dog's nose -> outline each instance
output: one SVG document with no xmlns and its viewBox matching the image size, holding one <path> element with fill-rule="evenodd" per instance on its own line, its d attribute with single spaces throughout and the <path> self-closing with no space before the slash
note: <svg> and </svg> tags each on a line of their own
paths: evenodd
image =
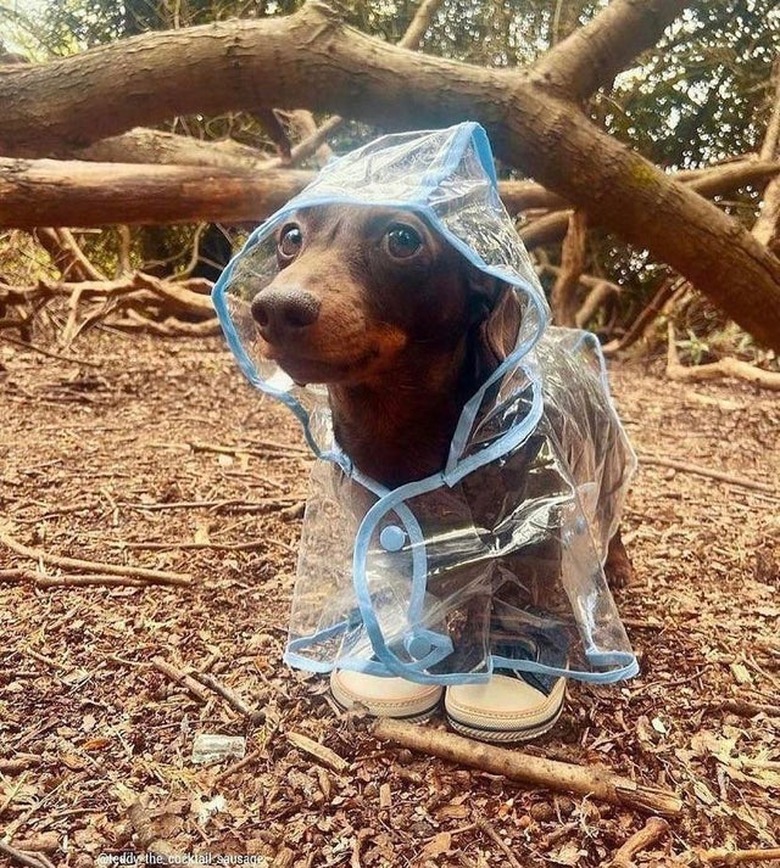
<svg viewBox="0 0 780 868">
<path fill-rule="evenodd" d="M 252 316 L 259 326 L 262 336 L 270 342 L 282 339 L 287 335 L 313 324 L 319 316 L 320 302 L 315 296 L 301 289 L 270 289 L 259 292 L 251 304 Z"/>
</svg>

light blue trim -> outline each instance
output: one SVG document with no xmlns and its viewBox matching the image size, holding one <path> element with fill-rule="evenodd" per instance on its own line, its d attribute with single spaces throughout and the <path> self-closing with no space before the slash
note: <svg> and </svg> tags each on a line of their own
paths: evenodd
<svg viewBox="0 0 780 868">
<path fill-rule="evenodd" d="M 415 669 L 404 669 L 403 676 L 407 680 L 425 684 L 442 684 L 486 683 L 495 671 L 504 669 L 519 672 L 527 672 L 543 676 L 560 677 L 595 684 L 610 684 L 635 677 L 640 671 L 636 657 L 627 653 L 618 653 L 610 656 L 624 660 L 624 665 L 606 672 L 587 672 L 543 665 L 530 660 L 522 661 L 491 654 L 486 672 L 436 675 L 420 674 Z M 314 634 L 302 644 L 302 640 L 293 640 L 283 655 L 283 661 L 293 667 L 321 674 L 330 673 L 335 667 L 332 662 L 322 661 L 299 654 L 296 649 L 314 644 L 323 637 L 319 634 Z M 377 661 L 347 656 L 338 658 L 338 668 L 351 670 L 379 676 L 389 677 L 398 674 Z M 435 664 L 426 660 L 428 666 Z"/>
<path fill-rule="evenodd" d="M 544 404 L 541 385 L 537 378 L 529 376 L 529 384 L 532 390 L 532 401 L 531 408 L 524 418 L 515 424 L 504 434 L 489 446 L 459 461 L 452 462 L 455 457 L 454 448 L 451 452 L 444 474 L 446 484 L 452 487 L 467 475 L 518 447 L 536 428 L 542 416 Z M 480 405 L 483 395 L 477 394 L 480 400 L 474 404 L 474 415 Z M 475 416 L 469 421 L 472 427 Z M 469 408 L 470 416 L 473 408 Z M 453 447 L 456 442 L 453 437 Z"/>
<path fill-rule="evenodd" d="M 623 665 L 619 668 L 604 672 L 588 672 L 544 665 L 532 660 L 520 660 L 493 655 L 492 660 L 494 669 L 508 669 L 520 672 L 526 672 L 557 677 L 562 677 L 589 683 L 601 684 L 612 683 L 634 677 L 639 671 L 638 661 L 633 654 L 616 652 L 612 654 L 598 655 L 586 655 L 587 659 L 595 665 L 599 665 L 596 661 L 596 657 L 608 657 L 616 663 L 620 660 Z"/>
<path fill-rule="evenodd" d="M 427 557 L 423 532 L 414 514 L 404 501 L 395 510 L 399 518 L 406 528 L 410 543 L 400 549 L 399 553 L 408 548 L 412 557 L 412 584 L 409 607 L 409 617 L 412 622 L 418 620 L 422 612 L 427 583 Z M 356 468 L 353 468 L 352 479 L 362 485 L 377 496 L 378 502 L 374 506 L 385 503 L 387 497 L 391 494 L 391 490 L 367 476 Z M 387 509 L 385 514 L 393 509 L 392 505 Z M 362 574 L 363 582 L 366 582 L 365 573 Z"/>
<path fill-rule="evenodd" d="M 404 500 L 436 489 L 442 484 L 443 478 L 440 473 L 422 480 L 407 484 L 387 492 L 366 513 L 357 531 L 353 555 L 353 584 L 363 621 L 376 656 L 393 674 L 402 675 L 406 672 L 405 666 L 387 646 L 372 604 L 371 595 L 366 574 L 366 565 L 371 538 L 380 519 L 394 510 L 410 532 L 413 570 L 410 615 L 417 609 L 421 608 L 427 582 L 427 560 L 421 528 Z M 413 519 L 412 527 L 405 520 L 408 516 Z M 359 474 L 359 479 L 366 479 L 363 474 Z"/>
</svg>

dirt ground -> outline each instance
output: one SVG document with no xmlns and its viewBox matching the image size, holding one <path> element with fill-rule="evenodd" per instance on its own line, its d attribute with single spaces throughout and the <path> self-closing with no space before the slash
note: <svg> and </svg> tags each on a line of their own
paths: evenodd
<svg viewBox="0 0 780 868">
<path fill-rule="evenodd" d="M 172 340 L 93 332 L 69 349 L 73 360 L 55 359 L 0 341 L 0 842 L 17 850 L 0 863 L 20 865 L 20 851 L 35 851 L 52 865 L 130 864 L 144 850 L 156 864 L 245 864 L 285 866 L 513 866 L 606 864 L 648 817 L 640 811 L 525 785 L 376 741 L 361 717 L 336 713 L 323 680 L 291 671 L 281 661 L 310 459 L 292 415 L 247 386 L 220 339 Z M 621 687 L 570 686 L 566 711 L 553 733 L 524 749 L 549 758 L 596 766 L 677 792 L 685 805 L 660 838 L 635 856 L 636 865 L 692 864 L 706 850 L 780 847 L 780 401 L 744 384 L 678 385 L 636 363 L 622 363 L 611 371 L 619 408 L 640 456 L 680 459 L 682 471 L 642 461 L 630 495 L 625 525 L 638 580 L 615 594 L 643 671 Z M 77 577 L 105 570 L 47 560 L 55 556 L 186 574 L 187 584 L 161 584 L 137 575 L 114 576 L 115 585 L 79 585 Z M 192 762 L 194 738 L 202 732 L 245 737 L 246 761 Z M 313 756 L 299 735 L 321 742 L 345 762 Z M 726 482 L 698 474 L 693 464 L 733 477 Z M 169 667 L 192 675 L 185 683 Z"/>
</svg>

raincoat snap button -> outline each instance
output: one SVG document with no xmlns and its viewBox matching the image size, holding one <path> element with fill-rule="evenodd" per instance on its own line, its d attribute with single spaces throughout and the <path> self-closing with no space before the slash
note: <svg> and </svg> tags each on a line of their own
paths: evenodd
<svg viewBox="0 0 780 868">
<path fill-rule="evenodd" d="M 415 637 L 406 643 L 408 652 L 411 657 L 416 660 L 421 660 L 431 653 L 432 649 L 431 642 L 421 637 Z"/>
<path fill-rule="evenodd" d="M 401 527 L 391 525 L 384 528 L 380 534 L 380 544 L 387 552 L 395 552 L 400 550 L 404 545 L 406 541 L 406 534 Z"/>
</svg>

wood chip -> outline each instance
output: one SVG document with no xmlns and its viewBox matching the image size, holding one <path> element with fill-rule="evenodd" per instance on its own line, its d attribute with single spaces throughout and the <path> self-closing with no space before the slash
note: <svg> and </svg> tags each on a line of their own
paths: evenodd
<svg viewBox="0 0 780 868">
<path fill-rule="evenodd" d="M 288 739 L 296 748 L 313 757 L 324 765 L 339 773 L 346 771 L 349 767 L 349 763 L 332 750 L 304 735 L 293 731 L 287 734 Z"/>
</svg>

